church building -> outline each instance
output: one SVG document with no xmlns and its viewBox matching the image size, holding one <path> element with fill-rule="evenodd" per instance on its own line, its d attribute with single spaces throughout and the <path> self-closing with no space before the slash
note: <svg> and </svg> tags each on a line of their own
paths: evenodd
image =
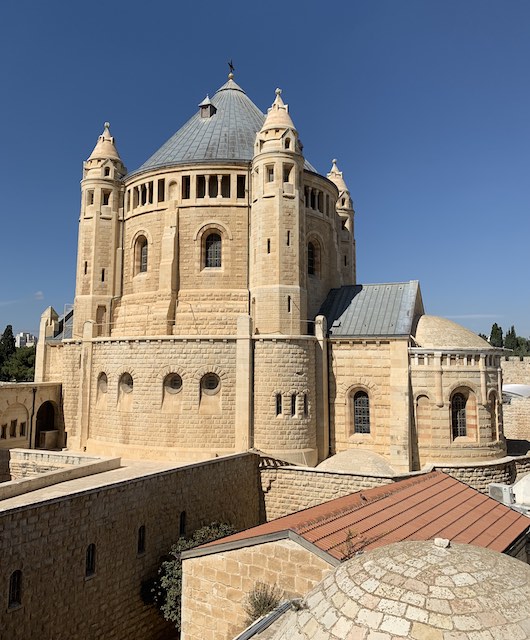
<svg viewBox="0 0 530 640">
<path fill-rule="evenodd" d="M 356 280 L 355 215 L 350 192 L 335 160 L 328 174 L 321 176 L 304 156 L 301 139 L 279 88 L 266 115 L 251 100 L 230 74 L 224 85 L 200 102 L 191 118 L 139 168 L 129 172 L 123 163 L 107 122 L 83 168 L 75 298 L 72 311 L 61 317 L 50 307 L 42 315 L 37 353 L 36 382 L 62 382 L 62 406 L 57 407 L 57 421 L 63 423 L 62 446 L 95 454 L 174 461 L 200 460 L 253 449 L 289 463 L 314 466 L 341 452 L 361 454 L 355 460 L 381 460 L 396 472 L 419 469 L 429 463 L 489 461 L 506 455 L 502 424 L 500 351 L 454 322 L 425 314 L 418 281 L 359 285 Z"/>
</svg>

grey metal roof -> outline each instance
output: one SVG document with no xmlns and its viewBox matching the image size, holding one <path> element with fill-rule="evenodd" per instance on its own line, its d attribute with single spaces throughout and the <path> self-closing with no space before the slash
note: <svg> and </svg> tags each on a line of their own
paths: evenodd
<svg viewBox="0 0 530 640">
<path fill-rule="evenodd" d="M 332 289 L 323 304 L 319 313 L 327 318 L 328 325 L 329 336 L 340 337 L 387 336 L 401 336 L 410 335 L 419 286 L 417 280 L 408 282 L 345 286 L 337 289 Z"/>
<path fill-rule="evenodd" d="M 199 110 L 165 143 L 152 156 L 130 175 L 157 168 L 195 162 L 222 161 L 252 161 L 255 138 L 266 117 L 233 80 L 229 79 L 215 94 L 209 101 L 216 107 L 216 114 L 206 118 L 201 117 Z M 306 161 L 305 168 L 316 173 L 316 170 Z"/>
</svg>

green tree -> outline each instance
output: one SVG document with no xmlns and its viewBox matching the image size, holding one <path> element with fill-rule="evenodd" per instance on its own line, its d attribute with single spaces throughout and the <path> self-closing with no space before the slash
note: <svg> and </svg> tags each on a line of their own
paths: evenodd
<svg viewBox="0 0 530 640">
<path fill-rule="evenodd" d="M 170 552 L 159 568 L 157 577 L 142 583 L 141 590 L 142 599 L 148 604 L 154 604 L 165 619 L 173 623 L 180 632 L 181 616 L 182 570 L 181 552 L 235 533 L 235 528 L 230 524 L 214 522 L 196 530 L 190 538 L 182 537 L 172 547 Z"/>
<path fill-rule="evenodd" d="M 12 328 L 12 325 L 7 325 L 0 339 L 0 380 L 7 380 L 3 371 L 3 367 L 15 352 L 16 350 L 15 341 Z"/>
<path fill-rule="evenodd" d="M 489 341 L 492 346 L 497 347 L 503 347 L 503 332 L 501 327 L 494 323 L 490 333 L 490 337 Z"/>
<path fill-rule="evenodd" d="M 514 326 L 513 325 L 506 333 L 504 341 L 504 348 L 509 349 L 516 351 L 518 347 L 518 342 Z"/>
<path fill-rule="evenodd" d="M 1 377 L 6 380 L 14 380 L 17 382 L 34 380 L 35 360 L 36 350 L 34 346 L 29 347 L 23 347 L 17 348 L 13 354 L 7 360 L 1 368 Z"/>
</svg>

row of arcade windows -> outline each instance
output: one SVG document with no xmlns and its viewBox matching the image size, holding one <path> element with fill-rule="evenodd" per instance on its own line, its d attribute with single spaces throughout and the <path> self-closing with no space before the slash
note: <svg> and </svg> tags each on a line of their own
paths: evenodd
<svg viewBox="0 0 530 640">
<path fill-rule="evenodd" d="M 328 217 L 331 212 L 331 203 L 330 196 L 326 194 L 326 195 L 320 190 L 306 186 L 304 190 L 304 197 L 305 207 L 321 213 L 325 213 Z"/>
<path fill-rule="evenodd" d="M 224 175 L 218 174 L 195 175 L 195 193 L 197 199 L 212 198 L 228 198 L 232 197 L 232 184 L 231 175 L 227 174 Z M 246 175 L 236 175 L 236 199 L 242 199 L 246 197 Z M 191 184 L 192 176 L 186 175 L 182 177 L 182 187 L 181 196 L 182 200 L 187 200 L 191 198 Z"/>
<path fill-rule="evenodd" d="M 0 439 L 4 440 L 9 438 L 24 437 L 26 436 L 26 420 L 19 423 L 17 419 L 11 420 L 9 426 L 7 423 L 0 426 Z"/>
</svg>

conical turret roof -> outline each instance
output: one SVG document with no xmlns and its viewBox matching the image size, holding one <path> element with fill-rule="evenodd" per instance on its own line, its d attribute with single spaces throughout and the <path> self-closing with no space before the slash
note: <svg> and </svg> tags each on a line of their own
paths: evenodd
<svg viewBox="0 0 530 640">
<path fill-rule="evenodd" d="M 114 159 L 121 160 L 121 159 L 114 143 L 114 137 L 111 136 L 110 131 L 110 122 L 104 122 L 104 132 L 99 136 L 95 147 L 88 160 L 103 159 Z"/>
<path fill-rule="evenodd" d="M 280 129 L 289 128 L 295 130 L 295 127 L 289 114 L 288 107 L 283 101 L 281 97 L 282 90 L 278 88 L 276 91 L 276 97 L 272 105 L 269 109 L 264 123 L 261 130 L 264 131 L 268 129 Z"/>
<path fill-rule="evenodd" d="M 129 175 L 162 167 L 199 162 L 238 161 L 251 162 L 254 152 L 254 144 L 257 132 L 261 129 L 266 117 L 233 79 L 232 72 L 226 82 L 207 102 L 216 108 L 214 114 L 202 118 L 200 109 L 164 144 L 143 164 Z M 314 168 L 306 161 L 306 168 L 315 173 Z M 206 106 L 204 100 L 198 107 Z"/>
<path fill-rule="evenodd" d="M 339 190 L 339 194 L 345 191 L 349 191 L 347 186 L 343 178 L 343 174 L 338 168 L 336 159 L 333 159 L 332 163 L 332 167 L 330 171 L 327 175 L 328 179 L 332 181 L 336 185 Z"/>
</svg>

